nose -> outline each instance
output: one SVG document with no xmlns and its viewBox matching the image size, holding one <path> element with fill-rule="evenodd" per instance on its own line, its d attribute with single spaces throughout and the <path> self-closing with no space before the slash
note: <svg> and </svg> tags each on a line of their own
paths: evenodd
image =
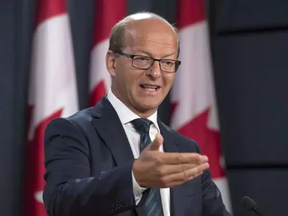
<svg viewBox="0 0 288 216">
<path fill-rule="evenodd" d="M 147 75 L 153 79 L 157 79 L 157 78 L 161 77 L 162 74 L 161 71 L 160 65 L 158 61 L 154 61 L 153 65 L 148 69 L 147 74 Z"/>
</svg>

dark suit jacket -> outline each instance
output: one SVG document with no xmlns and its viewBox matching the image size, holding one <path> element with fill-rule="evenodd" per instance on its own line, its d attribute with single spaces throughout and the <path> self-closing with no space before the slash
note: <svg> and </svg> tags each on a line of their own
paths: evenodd
<svg viewBox="0 0 288 216">
<path fill-rule="evenodd" d="M 48 215 L 53 216 L 102 216 L 109 215 L 128 216 L 137 215 L 142 216 L 146 215 L 142 207 L 150 190 L 145 191 L 140 203 L 136 206 L 133 193 L 131 169 L 134 158 L 127 138 L 125 132 L 117 115 L 114 109 L 105 96 L 96 106 L 81 111 L 66 119 L 62 118 L 55 119 L 48 125 L 45 135 L 45 160 L 46 172 L 45 176 L 46 184 L 43 196 Z M 205 173 L 195 179 L 170 189 L 171 211 L 171 216 L 225 216 L 230 215 L 226 210 L 219 191 L 215 185 L 211 180 L 209 172 L 205 170 Z M 182 136 L 165 125 L 159 119 L 159 127 L 164 139 L 164 150 L 168 152 L 201 152 L 195 142 Z"/>
</svg>

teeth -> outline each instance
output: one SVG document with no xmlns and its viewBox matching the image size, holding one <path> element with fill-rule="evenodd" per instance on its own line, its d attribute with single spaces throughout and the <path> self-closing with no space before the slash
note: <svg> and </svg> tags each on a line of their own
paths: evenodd
<svg viewBox="0 0 288 216">
<path fill-rule="evenodd" d="M 155 86 L 147 85 L 141 85 L 145 88 L 150 89 L 157 89 L 159 87 Z"/>
<path fill-rule="evenodd" d="M 156 91 L 156 88 L 148 88 L 144 87 L 145 90 L 152 91 Z"/>
<path fill-rule="evenodd" d="M 152 92 L 156 92 L 159 88 L 158 86 L 152 85 L 140 85 L 144 90 Z"/>
</svg>

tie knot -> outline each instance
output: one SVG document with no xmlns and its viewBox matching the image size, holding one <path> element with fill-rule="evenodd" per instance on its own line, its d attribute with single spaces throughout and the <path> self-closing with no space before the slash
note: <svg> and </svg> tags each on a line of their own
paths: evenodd
<svg viewBox="0 0 288 216">
<path fill-rule="evenodd" d="M 133 119 L 132 123 L 136 131 L 141 134 L 149 134 L 150 125 L 152 124 L 152 121 L 149 120 L 145 118 L 139 118 L 134 120 Z"/>
</svg>

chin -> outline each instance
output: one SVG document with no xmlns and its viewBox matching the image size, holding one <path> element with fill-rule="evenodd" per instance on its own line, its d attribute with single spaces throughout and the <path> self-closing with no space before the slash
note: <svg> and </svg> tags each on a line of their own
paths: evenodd
<svg viewBox="0 0 288 216">
<path fill-rule="evenodd" d="M 157 110 L 159 105 L 161 104 L 157 103 L 144 103 L 142 102 L 138 104 L 139 110 L 143 111 L 143 112 L 155 110 L 155 111 Z"/>
</svg>

